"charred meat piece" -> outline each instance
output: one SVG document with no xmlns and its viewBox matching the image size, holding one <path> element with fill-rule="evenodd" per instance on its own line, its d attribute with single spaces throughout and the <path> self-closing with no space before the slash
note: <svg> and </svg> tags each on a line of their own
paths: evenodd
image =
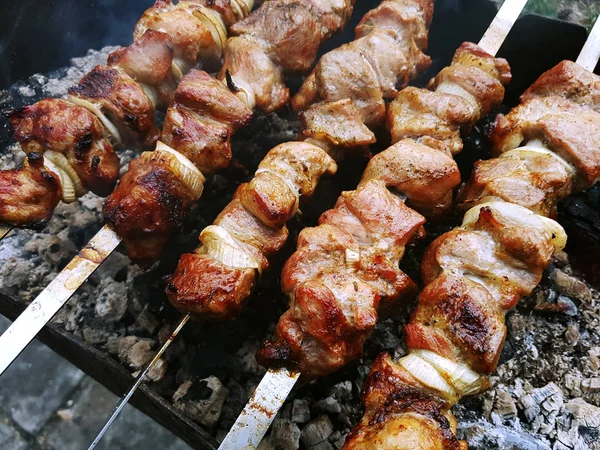
<svg viewBox="0 0 600 450">
<path fill-rule="evenodd" d="M 416 294 L 416 286 L 398 267 L 398 262 L 402 257 L 407 243 L 423 235 L 424 218 L 404 205 L 404 203 L 390 193 L 382 182 L 372 181 L 360 186 L 358 190 L 343 193 L 333 210 L 325 212 L 320 218 L 318 227 L 304 229 L 298 239 L 298 249 L 286 263 L 282 275 L 282 289 L 290 298 L 290 308 L 281 318 L 277 326 L 273 343 L 268 341 L 258 354 L 259 362 L 268 367 L 286 366 L 302 372 L 304 379 L 313 379 L 330 373 L 362 354 L 365 340 L 369 337 L 377 322 L 379 311 L 389 312 L 400 299 Z"/>
<path fill-rule="evenodd" d="M 106 66 L 97 66 L 79 81 L 78 85 L 68 90 L 70 95 L 89 102 L 97 106 L 117 128 L 124 144 L 131 145 L 141 149 L 148 149 L 153 147 L 159 137 L 159 131 L 154 122 L 154 106 L 144 90 L 128 75 L 122 69 Z"/>
<path fill-rule="evenodd" d="M 190 191 L 172 171 L 156 160 L 139 158 L 131 162 L 129 169 L 120 181 L 118 186 L 105 202 L 103 211 L 106 222 L 116 231 L 126 244 L 131 258 L 143 266 L 151 264 L 155 261 L 157 252 L 165 246 L 171 236 L 172 230 L 178 228 L 191 203 L 194 199 Z"/>
<path fill-rule="evenodd" d="M 61 99 L 46 99 L 12 112 L 10 118 L 15 137 L 25 153 L 42 153 L 47 150 L 52 150 L 64 154 L 75 171 L 87 188 L 98 195 L 105 196 L 111 192 L 117 180 L 119 172 L 119 159 L 105 134 L 102 124 L 94 115 L 84 108 Z"/>
<path fill-rule="evenodd" d="M 172 234 L 179 228 L 191 202 L 196 199 L 190 191 L 181 187 L 169 188 L 175 177 L 171 169 L 156 159 L 149 156 L 135 161 L 104 205 L 104 215 L 106 220 L 125 241 L 131 258 L 146 267 L 159 257 Z M 234 130 L 248 121 L 252 112 L 223 84 L 201 71 L 193 70 L 181 82 L 175 94 L 175 102 L 168 110 L 163 131 L 163 141 L 203 172 L 209 174 L 220 168 L 228 166 L 231 159 L 230 138 Z M 152 188 L 145 187 L 149 179 L 154 183 Z M 140 214 L 148 220 L 139 220 Z M 176 186 L 182 182 L 177 179 Z"/>
<path fill-rule="evenodd" d="M 389 355 L 381 354 L 374 363 L 362 393 L 362 399 L 366 410 L 362 420 L 346 438 L 344 450 L 367 450 L 373 448 L 395 450 L 467 450 L 466 442 L 456 440 L 456 421 L 447 404 L 415 379 L 406 369 L 393 363 Z"/>
<path fill-rule="evenodd" d="M 17 169 L 0 171 L 0 222 L 15 226 L 27 226 L 33 228 L 38 228 L 42 226 L 48 221 L 60 199 L 61 187 L 57 176 L 45 168 L 43 164 L 43 157 L 37 153 L 30 153 L 26 164 Z"/>
</svg>

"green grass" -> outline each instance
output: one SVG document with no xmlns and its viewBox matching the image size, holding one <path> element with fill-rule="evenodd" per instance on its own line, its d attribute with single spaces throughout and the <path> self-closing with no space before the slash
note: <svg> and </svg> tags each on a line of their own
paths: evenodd
<svg viewBox="0 0 600 450">
<path fill-rule="evenodd" d="M 592 2 L 584 6 L 583 11 L 584 18 L 583 19 L 583 25 L 589 28 L 591 28 L 600 14 L 600 4 L 597 3 L 596 0 L 592 0 Z"/>
<path fill-rule="evenodd" d="M 546 16 L 555 17 L 557 16 L 557 12 L 561 9 L 561 0 L 530 0 L 526 6 L 525 10 L 526 12 L 538 14 Z"/>
</svg>

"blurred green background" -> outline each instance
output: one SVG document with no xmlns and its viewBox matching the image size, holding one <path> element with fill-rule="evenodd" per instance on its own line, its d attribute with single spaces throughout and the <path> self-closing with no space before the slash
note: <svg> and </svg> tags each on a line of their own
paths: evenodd
<svg viewBox="0 0 600 450">
<path fill-rule="evenodd" d="M 600 13 L 600 0 L 529 0 L 526 7 L 526 11 L 550 17 L 553 17 L 578 23 L 590 28 Z M 495 0 L 498 4 L 502 4 L 504 0 Z"/>
</svg>

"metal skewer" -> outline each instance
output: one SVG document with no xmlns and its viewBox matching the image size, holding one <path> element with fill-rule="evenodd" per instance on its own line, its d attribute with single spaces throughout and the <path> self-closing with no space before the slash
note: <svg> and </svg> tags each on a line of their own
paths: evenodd
<svg viewBox="0 0 600 450">
<path fill-rule="evenodd" d="M 600 16 L 596 21 L 576 61 L 577 64 L 589 71 L 593 72 L 600 58 Z"/>
<path fill-rule="evenodd" d="M 155 356 L 145 369 L 137 378 L 135 383 L 125 396 L 120 399 L 108 420 L 91 445 L 88 450 L 93 450 L 97 445 L 124 408 L 127 404 L 132 396 L 142 383 L 148 374 L 156 364 L 184 326 L 190 318 L 190 314 L 186 314 Z"/>
<path fill-rule="evenodd" d="M 0 337 L 0 376 L 35 337 L 40 330 L 44 327 L 77 290 L 102 263 L 120 243 L 120 239 L 106 224 L 37 297 Z"/>
<path fill-rule="evenodd" d="M 270 369 L 259 384 L 253 395 L 221 444 L 218 450 L 247 450 L 257 448 L 275 417 L 278 410 L 283 404 L 299 378 L 300 373 L 291 373 L 285 369 L 276 370 Z M 497 53 L 526 4 L 528 0 L 506 0 L 500 9 L 484 35 L 478 45 L 493 56 Z"/>
</svg>

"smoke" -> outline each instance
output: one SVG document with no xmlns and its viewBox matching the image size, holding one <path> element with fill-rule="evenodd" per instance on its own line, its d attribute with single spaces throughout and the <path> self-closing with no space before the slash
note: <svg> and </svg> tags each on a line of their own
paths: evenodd
<svg viewBox="0 0 600 450">
<path fill-rule="evenodd" d="M 0 4 L 0 89 L 6 88 L 18 80 L 36 73 L 46 73 L 68 65 L 71 58 L 85 55 L 88 49 L 99 49 L 107 45 L 129 45 L 132 41 L 133 27 L 144 10 L 152 5 L 152 0 L 63 0 L 53 1 L 23 0 L 3 0 Z"/>
</svg>

